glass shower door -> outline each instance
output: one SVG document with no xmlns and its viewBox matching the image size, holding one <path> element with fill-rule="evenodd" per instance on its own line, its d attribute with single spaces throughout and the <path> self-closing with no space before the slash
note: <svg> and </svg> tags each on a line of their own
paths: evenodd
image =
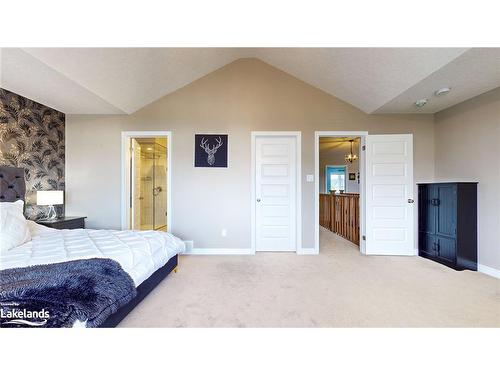
<svg viewBox="0 0 500 375">
<path fill-rule="evenodd" d="M 131 227 L 135 230 L 158 230 L 167 231 L 167 159 L 166 138 L 136 138 L 131 140 L 131 190 L 132 194 L 131 199 Z"/>
<path fill-rule="evenodd" d="M 131 229 L 136 230 L 141 230 L 142 218 L 141 211 L 142 191 L 142 180 L 141 169 L 142 163 L 141 146 L 136 139 L 131 139 L 131 143 L 130 147 L 131 153 L 131 196 L 130 201 L 131 215 Z"/>
<path fill-rule="evenodd" d="M 162 145 L 161 139 L 157 139 L 154 145 L 154 151 L 155 155 L 153 167 L 153 224 L 154 230 L 161 230 L 166 231 L 167 221 L 167 185 L 166 187 L 167 179 L 167 151 L 166 147 Z"/>
</svg>

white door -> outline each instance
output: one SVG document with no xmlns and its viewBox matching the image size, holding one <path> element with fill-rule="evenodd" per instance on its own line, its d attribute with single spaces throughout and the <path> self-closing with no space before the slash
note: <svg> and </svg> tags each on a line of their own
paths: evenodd
<svg viewBox="0 0 500 375">
<path fill-rule="evenodd" d="M 296 242 L 297 230 L 296 226 L 297 194 L 297 159 L 296 152 L 297 148 L 296 137 L 290 136 L 257 136 L 255 142 L 255 195 L 256 199 L 255 206 L 255 214 L 256 251 L 296 251 Z"/>
<path fill-rule="evenodd" d="M 366 254 L 383 255 L 415 255 L 414 247 L 414 222 L 413 183 L 413 138 L 411 134 L 403 134 L 401 135 L 368 135 L 366 141 Z"/>
</svg>

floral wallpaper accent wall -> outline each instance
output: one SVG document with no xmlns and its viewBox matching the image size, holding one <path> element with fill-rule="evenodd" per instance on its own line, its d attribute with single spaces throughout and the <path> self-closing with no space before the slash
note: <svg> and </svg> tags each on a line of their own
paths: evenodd
<svg viewBox="0 0 500 375">
<path fill-rule="evenodd" d="M 0 165 L 20 167 L 25 168 L 26 191 L 26 205 L 25 216 L 31 219 L 41 218 L 47 210 L 47 206 L 36 206 L 36 190 L 64 190 L 65 146 L 65 114 L 4 89 L 0 89 Z M 64 206 L 56 207 L 60 214 L 64 214 Z"/>
</svg>

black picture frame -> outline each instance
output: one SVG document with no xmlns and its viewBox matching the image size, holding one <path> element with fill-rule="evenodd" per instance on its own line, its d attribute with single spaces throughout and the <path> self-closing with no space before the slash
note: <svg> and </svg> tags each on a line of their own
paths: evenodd
<svg viewBox="0 0 500 375">
<path fill-rule="evenodd" d="M 228 134 L 195 134 L 195 142 L 194 147 L 195 151 L 194 160 L 194 166 L 198 168 L 227 168 L 228 164 Z"/>
<path fill-rule="evenodd" d="M 356 173 L 349 173 L 349 180 L 353 181 L 356 180 Z"/>
</svg>

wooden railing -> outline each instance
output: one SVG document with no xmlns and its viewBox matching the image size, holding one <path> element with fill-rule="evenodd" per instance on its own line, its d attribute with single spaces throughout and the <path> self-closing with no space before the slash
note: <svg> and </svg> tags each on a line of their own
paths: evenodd
<svg viewBox="0 0 500 375">
<path fill-rule="evenodd" d="M 359 245 L 359 194 L 346 193 L 344 194 L 320 194 L 319 200 L 320 212 L 320 225 L 356 244 Z"/>
</svg>

